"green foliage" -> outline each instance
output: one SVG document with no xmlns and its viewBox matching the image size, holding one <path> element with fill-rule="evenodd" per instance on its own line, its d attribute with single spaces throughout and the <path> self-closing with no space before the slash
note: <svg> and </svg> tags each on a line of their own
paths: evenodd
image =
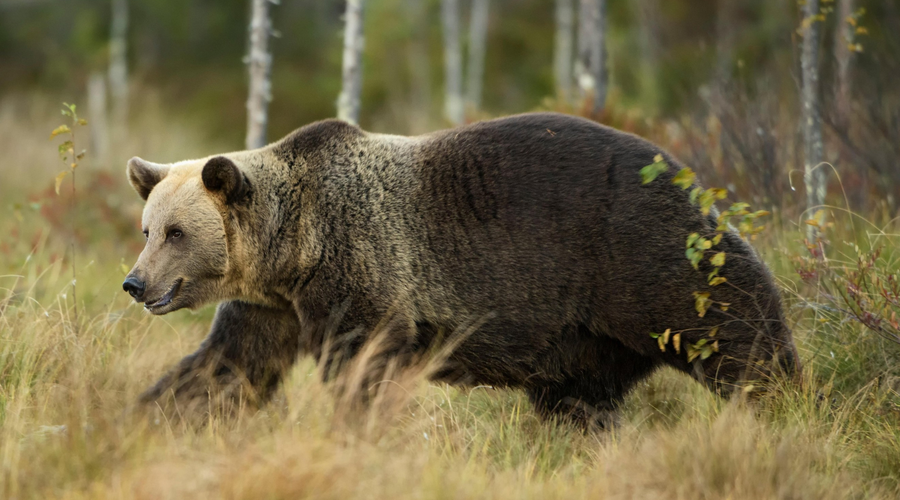
<svg viewBox="0 0 900 500">
<path fill-rule="evenodd" d="M 87 120 L 78 117 L 75 104 L 64 103 L 61 112 L 62 115 L 70 118 L 72 125 L 71 129 L 67 124 L 60 125 L 51 132 L 50 137 L 51 140 L 59 135 L 68 134 L 69 138 L 58 145 L 57 149 L 60 158 L 63 162 L 68 164 L 68 169 L 60 172 L 55 178 L 55 192 L 59 196 L 61 184 L 68 174 L 75 171 L 80 161 L 84 158 L 87 151 L 83 149 L 76 154 L 75 149 L 75 133 L 74 128 L 87 125 Z M 73 190 L 75 189 L 74 180 L 73 176 L 72 184 Z"/>
<path fill-rule="evenodd" d="M 659 175 L 667 170 L 668 166 L 664 161 L 662 155 L 658 154 L 654 157 L 654 161 L 653 163 L 642 168 L 639 172 L 642 180 L 642 184 L 647 184 L 656 179 Z"/>
<path fill-rule="evenodd" d="M 709 358 L 713 353 L 718 352 L 718 340 L 711 341 L 705 338 L 702 338 L 695 343 L 687 345 L 687 359 L 689 363 L 692 362 L 699 357 L 701 361 Z"/>
<path fill-rule="evenodd" d="M 708 263 L 714 268 L 707 276 L 707 283 L 711 286 L 717 286 L 727 282 L 727 278 L 720 275 L 720 271 L 726 264 L 726 252 L 712 250 L 729 230 L 729 221 L 739 217 L 738 228 L 741 236 L 753 238 L 762 230 L 762 226 L 757 227 L 753 224 L 759 218 L 770 214 L 766 211 L 749 212 L 747 203 L 735 203 L 717 215 L 717 227 L 713 236 L 694 233 L 687 236 L 685 255 L 695 270 L 699 270 L 700 263 L 708 256 Z M 709 188 L 693 187 L 689 195 L 689 201 L 696 206 L 703 215 L 707 216 L 712 212 L 715 202 L 727 198 L 727 190 L 720 188 Z M 704 361 L 718 351 L 718 340 L 713 339 L 719 327 L 715 327 L 703 338 L 686 346 L 688 363 L 697 360 Z M 709 291 L 693 291 L 695 309 L 699 317 L 703 318 L 714 304 L 722 311 L 727 311 L 730 304 L 713 300 Z M 642 184 L 647 184 L 668 168 L 661 156 L 657 155 L 654 159 L 654 163 L 641 169 Z M 696 180 L 696 174 L 689 168 L 682 168 L 673 178 L 671 182 L 683 190 L 691 189 Z M 664 353 L 672 332 L 668 328 L 663 334 L 650 333 L 650 336 L 658 341 L 660 348 Z M 671 337 L 676 340 L 676 353 L 680 354 L 680 332 Z"/>
<path fill-rule="evenodd" d="M 738 218 L 738 232 L 743 237 L 754 238 L 764 227 L 755 225 L 756 220 L 771 213 L 763 210 L 749 213 L 747 203 L 734 203 L 726 210 L 718 214 L 717 219 L 718 225 L 714 235 L 710 238 L 694 232 L 687 237 L 685 255 L 694 269 L 699 270 L 700 263 L 712 248 L 720 243 L 724 235 L 729 229 L 729 222 Z M 727 190 L 720 188 L 710 188 L 692 187 L 688 200 L 698 207 L 702 215 L 709 215 L 713 209 L 715 202 L 727 198 Z M 719 275 L 719 271 L 725 264 L 726 257 L 725 252 L 715 252 L 709 259 L 709 263 L 715 268 L 707 276 L 708 285 L 716 286 L 726 282 L 727 278 Z M 642 184 L 649 184 L 668 168 L 661 155 L 654 157 L 654 163 L 640 169 Z M 689 168 L 681 168 L 670 182 L 684 190 L 691 188 L 696 180 L 696 174 Z M 697 306 L 698 314 L 702 317 L 708 307 Z"/>
</svg>

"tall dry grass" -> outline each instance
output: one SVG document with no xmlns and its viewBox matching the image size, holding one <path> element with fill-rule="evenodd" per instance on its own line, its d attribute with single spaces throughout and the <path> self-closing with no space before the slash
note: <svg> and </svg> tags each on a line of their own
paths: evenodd
<svg viewBox="0 0 900 500">
<path fill-rule="evenodd" d="M 164 116 L 152 102 L 138 109 L 131 137 L 117 145 L 112 165 L 85 164 L 79 209 L 67 210 L 67 200 L 46 194 L 60 165 L 47 135 L 58 123 L 58 112 L 51 100 L 29 97 L 0 102 L 0 148 L 7 152 L 2 169 L 0 238 L 0 498 L 515 498 L 734 498 L 896 498 L 900 493 L 900 377 L 897 348 L 824 301 L 819 284 L 803 282 L 795 273 L 796 257 L 804 252 L 798 232 L 788 225 L 774 227 L 757 244 L 766 254 L 788 296 L 788 311 L 806 368 L 802 387 L 788 386 L 753 403 L 718 399 L 693 381 L 666 369 L 640 384 L 623 405 L 620 424 L 614 431 L 586 434 L 567 425 L 540 421 L 521 392 L 481 387 L 465 391 L 429 383 L 418 373 L 400 373 L 378 386 L 377 404 L 362 414 L 352 414 L 322 381 L 313 359 L 302 359 L 271 403 L 258 410 L 246 406 L 228 418 L 212 410 L 201 423 L 130 411 L 138 393 L 199 343 L 208 327 L 211 311 L 180 312 L 161 318 L 148 317 L 121 292 L 122 262 L 130 265 L 141 245 L 136 225 L 141 205 L 119 173 L 126 157 L 137 154 L 161 161 L 205 155 L 228 146 L 208 143 L 181 121 Z M 67 245 L 74 237 L 78 254 L 79 320 L 75 323 Z M 866 236 L 844 231 L 832 239 L 862 240 Z"/>
</svg>

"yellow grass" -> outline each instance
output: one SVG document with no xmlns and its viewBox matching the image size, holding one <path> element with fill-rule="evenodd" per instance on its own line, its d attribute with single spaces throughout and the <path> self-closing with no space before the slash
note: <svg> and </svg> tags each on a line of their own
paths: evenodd
<svg viewBox="0 0 900 500">
<path fill-rule="evenodd" d="M 259 411 L 245 408 L 229 419 L 212 412 L 201 425 L 169 421 L 163 415 L 130 412 L 137 394 L 202 340 L 212 311 L 180 312 L 156 319 L 146 315 L 121 292 L 122 262 L 132 264 L 139 233 L 109 229 L 118 216 L 136 222 L 141 205 L 124 182 L 79 193 L 79 209 L 70 213 L 46 199 L 40 209 L 30 206 L 29 194 L 46 190 L 61 167 L 48 132 L 61 122 L 56 106 L 46 99 L 20 96 L 0 103 L 0 150 L 4 151 L 0 195 L 0 307 L 0 498 L 222 498 L 237 499 L 322 498 L 523 498 L 546 499 L 600 498 L 743 499 L 774 498 L 896 498 L 900 491 L 900 419 L 895 408 L 899 380 L 884 380 L 897 373 L 880 368 L 852 383 L 848 365 L 830 369 L 817 336 L 838 332 L 845 341 L 824 347 L 838 357 L 855 355 L 861 360 L 896 359 L 855 325 L 808 322 L 803 313 L 790 313 L 806 367 L 804 388 L 788 387 L 755 403 L 721 400 L 682 375 L 664 369 L 639 386 L 627 399 L 616 431 L 584 434 L 565 425 L 540 422 L 522 393 L 485 387 L 463 391 L 407 374 L 381 386 L 380 401 L 365 415 L 345 415 L 309 358 L 302 359 L 273 401 Z M 110 167 L 118 180 L 127 157 L 139 154 L 157 162 L 199 156 L 231 148 L 206 142 L 189 125 L 166 116 L 152 102 L 139 108 L 128 139 L 117 144 Z M 68 257 L 69 219 L 84 225 L 77 248 L 77 322 Z M 91 216 L 92 199 L 103 196 L 119 215 Z M 773 253 L 772 262 L 786 286 L 794 280 L 784 257 Z M 775 231 L 773 247 L 793 245 L 796 235 Z M 63 210 L 62 222 L 54 224 L 42 210 Z M 111 169 L 87 161 L 81 168 L 86 172 Z"/>
</svg>

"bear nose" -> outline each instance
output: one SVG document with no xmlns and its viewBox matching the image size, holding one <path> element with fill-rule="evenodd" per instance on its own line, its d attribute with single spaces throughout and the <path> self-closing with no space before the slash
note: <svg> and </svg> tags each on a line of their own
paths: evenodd
<svg viewBox="0 0 900 500">
<path fill-rule="evenodd" d="M 135 277 L 131 276 L 124 281 L 123 286 L 124 291 L 128 292 L 135 300 L 140 300 L 145 290 L 145 283 Z"/>
</svg>

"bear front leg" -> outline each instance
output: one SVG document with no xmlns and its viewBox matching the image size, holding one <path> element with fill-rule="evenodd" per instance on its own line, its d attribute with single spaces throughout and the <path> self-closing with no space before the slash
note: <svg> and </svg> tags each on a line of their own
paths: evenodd
<svg viewBox="0 0 900 500">
<path fill-rule="evenodd" d="M 175 402 L 180 407 L 207 407 L 210 402 L 227 403 L 240 398 L 255 404 L 262 404 L 272 395 L 283 375 L 294 364 L 299 348 L 299 322 L 293 311 L 274 309 L 239 301 L 220 303 L 210 333 L 196 352 L 184 358 L 178 365 L 140 396 L 140 402 L 146 404 Z"/>
</svg>

